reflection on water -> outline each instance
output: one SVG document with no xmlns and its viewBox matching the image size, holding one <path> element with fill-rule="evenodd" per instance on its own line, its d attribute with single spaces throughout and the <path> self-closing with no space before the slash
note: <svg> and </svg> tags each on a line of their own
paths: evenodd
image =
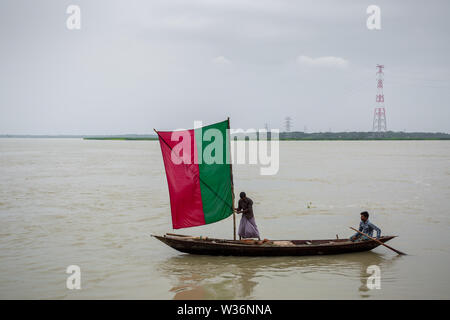
<svg viewBox="0 0 450 320">
<path fill-rule="evenodd" d="M 361 298 L 366 298 L 370 297 L 371 290 L 367 285 L 368 278 L 373 274 L 367 272 L 368 267 L 373 265 L 377 266 L 382 270 L 384 275 L 389 276 L 389 271 L 397 259 L 402 258 L 398 255 L 396 256 L 392 256 L 388 258 L 384 258 L 380 255 L 376 253 L 372 252 L 367 252 L 365 255 L 365 259 L 360 261 L 359 265 L 360 269 L 360 280 L 361 284 L 358 290 Z M 386 279 L 387 281 L 390 279 Z"/>
<path fill-rule="evenodd" d="M 254 298 L 253 291 L 262 279 L 271 279 L 276 281 L 276 277 L 293 277 L 297 274 L 319 273 L 328 274 L 331 282 L 336 276 L 351 279 L 359 278 L 361 286 L 355 287 L 361 298 L 370 297 L 370 290 L 367 286 L 367 279 L 371 275 L 367 273 L 367 268 L 372 265 L 378 265 L 385 275 L 389 277 L 389 269 L 399 257 L 395 256 L 384 256 L 374 252 L 324 256 L 296 257 L 217 257 L 183 254 L 170 258 L 159 264 L 157 269 L 163 277 L 169 277 L 173 283 L 173 287 L 169 290 L 173 293 L 173 299 L 249 299 Z"/>
</svg>

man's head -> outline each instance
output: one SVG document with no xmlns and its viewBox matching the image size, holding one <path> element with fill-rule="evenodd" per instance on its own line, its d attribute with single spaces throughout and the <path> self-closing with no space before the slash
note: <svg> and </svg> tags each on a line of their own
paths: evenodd
<svg viewBox="0 0 450 320">
<path fill-rule="evenodd" d="M 246 193 L 245 192 L 241 192 L 240 194 L 240 198 L 243 199 L 246 197 Z"/>
<path fill-rule="evenodd" d="M 369 217 L 369 213 L 366 211 L 360 213 L 361 217 L 361 219 L 363 222 L 367 221 Z"/>
</svg>

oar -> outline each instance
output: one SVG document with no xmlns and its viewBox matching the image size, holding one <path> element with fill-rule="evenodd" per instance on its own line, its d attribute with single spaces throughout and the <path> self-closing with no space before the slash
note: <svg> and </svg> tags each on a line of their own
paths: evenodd
<svg viewBox="0 0 450 320">
<path fill-rule="evenodd" d="M 384 246 L 401 255 L 406 255 L 406 253 L 404 253 L 389 246 L 375 238 L 372 237 L 354 228 L 351 227 L 349 228 L 355 231 L 380 244 Z"/>
</svg>

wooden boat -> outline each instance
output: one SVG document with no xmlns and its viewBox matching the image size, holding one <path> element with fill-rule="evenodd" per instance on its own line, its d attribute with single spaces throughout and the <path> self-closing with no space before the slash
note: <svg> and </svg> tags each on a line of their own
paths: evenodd
<svg viewBox="0 0 450 320">
<path fill-rule="evenodd" d="M 178 251 L 191 254 L 208 255 L 239 256 L 296 256 L 319 255 L 337 254 L 368 251 L 373 249 L 381 245 L 377 242 L 372 240 L 353 242 L 347 239 L 304 240 L 270 240 L 266 241 L 246 240 L 230 240 L 170 234 L 165 234 L 164 236 L 152 235 L 152 236 Z M 396 237 L 397 236 L 382 236 L 379 240 L 384 243 Z"/>
<path fill-rule="evenodd" d="M 394 238 L 394 236 L 384 236 L 378 240 L 366 235 L 370 240 L 358 242 L 352 242 L 347 239 L 307 240 L 267 240 L 262 241 L 246 240 L 236 240 L 236 215 L 230 141 L 230 124 L 228 120 L 207 126 L 194 129 L 178 131 L 156 131 L 159 140 L 169 188 L 173 229 L 187 228 L 217 222 L 232 216 L 234 240 L 194 237 L 167 233 L 163 236 L 153 236 L 176 250 L 186 253 L 208 255 L 261 256 L 294 256 L 334 254 L 367 251 L 377 247 Z M 219 134 L 215 139 L 204 139 L 203 130 L 211 130 L 208 134 Z M 211 152 L 206 158 L 216 160 L 200 164 L 198 160 L 205 157 L 206 149 Z M 180 146 L 187 149 L 181 157 L 179 152 Z M 223 148 L 221 152 L 216 152 L 212 157 L 212 150 Z M 180 136 L 187 137 L 178 143 Z M 214 148 L 209 147 L 214 143 Z M 192 140 L 194 147 L 192 151 Z"/>
</svg>

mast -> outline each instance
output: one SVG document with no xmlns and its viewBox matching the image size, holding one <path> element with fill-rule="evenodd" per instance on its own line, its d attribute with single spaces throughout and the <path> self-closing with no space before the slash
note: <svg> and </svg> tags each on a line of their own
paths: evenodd
<svg viewBox="0 0 450 320">
<path fill-rule="evenodd" d="M 235 205 L 235 201 L 234 186 L 233 177 L 231 151 L 231 144 L 230 125 L 230 119 L 229 117 L 227 118 L 228 124 L 228 135 L 230 155 L 229 154 L 230 166 L 231 183 L 232 199 L 233 219 L 233 239 L 236 240 L 236 222 Z"/>
</svg>

